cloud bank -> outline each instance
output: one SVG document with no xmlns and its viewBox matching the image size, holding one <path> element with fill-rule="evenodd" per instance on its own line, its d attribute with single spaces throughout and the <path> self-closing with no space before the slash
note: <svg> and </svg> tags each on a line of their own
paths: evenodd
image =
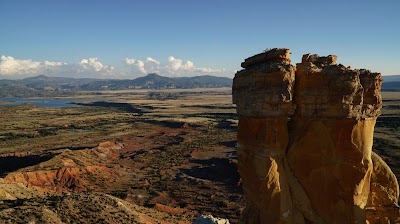
<svg viewBox="0 0 400 224">
<path fill-rule="evenodd" d="M 87 59 L 82 59 L 79 63 L 80 66 L 84 69 L 89 70 L 93 70 L 97 72 L 102 71 L 110 71 L 114 69 L 112 66 L 105 66 L 96 58 L 91 58 Z"/>
<path fill-rule="evenodd" d="M 192 76 L 209 74 L 210 75 L 225 76 L 225 69 L 214 69 L 206 67 L 201 67 L 195 66 L 193 62 L 189 60 L 186 61 L 170 56 L 163 62 L 160 61 L 151 57 L 144 59 L 125 58 L 122 64 L 116 67 L 102 63 L 97 57 L 89 58 L 82 58 L 79 62 L 73 63 L 50 61 L 37 61 L 30 59 L 17 59 L 11 56 L 6 56 L 2 55 L 0 59 L 0 78 L 7 78 L 11 79 L 27 77 L 39 75 L 57 76 L 83 78 L 81 77 L 94 78 L 133 78 L 145 75 L 151 73 L 157 73 L 161 75 L 173 77 L 186 76 Z"/>
<path fill-rule="evenodd" d="M 24 60 L 16 59 L 10 56 L 1 56 L 0 59 L 0 74 L 4 76 L 11 76 L 19 74 L 31 75 L 32 74 L 43 73 L 49 70 L 65 65 L 65 63 L 61 62 L 57 62 L 45 61 L 41 62 L 35 61 L 28 59 L 29 60 Z"/>
<path fill-rule="evenodd" d="M 206 67 L 199 67 L 195 66 L 193 62 L 188 60 L 184 62 L 182 59 L 178 59 L 170 55 L 166 63 L 162 63 L 148 56 L 146 60 L 140 60 L 125 58 L 125 64 L 131 67 L 131 72 L 139 72 L 143 74 L 154 73 L 158 73 L 162 75 L 170 76 L 174 77 L 185 76 L 190 76 L 210 74 L 216 75 L 220 75 L 226 70 L 222 69 L 214 69 Z"/>
</svg>

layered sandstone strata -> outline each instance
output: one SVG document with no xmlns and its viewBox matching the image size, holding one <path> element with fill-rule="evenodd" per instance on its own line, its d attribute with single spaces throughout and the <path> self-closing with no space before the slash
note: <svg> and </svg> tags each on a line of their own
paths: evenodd
<svg viewBox="0 0 400 224">
<path fill-rule="evenodd" d="M 238 137 L 238 148 L 239 170 L 243 183 L 244 193 L 247 201 L 247 205 L 241 218 L 241 223 L 278 223 L 281 219 L 294 221 L 300 213 L 289 212 L 293 207 L 293 202 L 285 174 L 284 161 L 289 140 L 287 119 L 294 114 L 293 95 L 293 89 L 295 74 L 295 67 L 291 65 L 288 57 L 291 52 L 287 49 L 274 49 L 273 51 L 265 52 L 247 59 L 241 66 L 248 68 L 236 74 L 233 85 L 233 101 L 237 106 L 237 110 L 240 115 Z"/>
<path fill-rule="evenodd" d="M 399 221 L 397 203 L 399 192 L 397 180 L 386 164 L 376 154 L 372 154 L 372 146 L 375 121 L 380 112 L 382 105 L 380 90 L 382 79 L 380 73 L 372 73 L 366 70 L 353 70 L 345 66 L 336 64 L 337 57 L 332 55 L 325 57 L 314 55 L 304 55 L 302 61 L 296 68 L 290 64 L 290 51 L 286 49 L 273 49 L 247 59 L 241 64 L 245 69 L 235 75 L 233 86 L 233 101 L 236 105 L 239 116 L 238 137 L 238 149 L 239 169 L 247 204 L 241 218 L 241 223 L 365 223 L 367 219 L 374 223 L 385 219 L 395 223 Z"/>
</svg>

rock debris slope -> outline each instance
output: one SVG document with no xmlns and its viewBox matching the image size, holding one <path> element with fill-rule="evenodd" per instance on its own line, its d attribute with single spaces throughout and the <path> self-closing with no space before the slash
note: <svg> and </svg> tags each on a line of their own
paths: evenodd
<svg viewBox="0 0 400 224">
<path fill-rule="evenodd" d="M 247 203 L 240 219 L 240 223 L 400 223 L 400 215 L 398 206 L 399 188 L 396 178 L 384 161 L 376 154 L 372 153 L 373 135 L 375 122 L 381 111 L 382 101 L 380 92 L 382 81 L 381 74 L 371 72 L 365 69 L 355 70 L 336 63 L 337 57 L 333 55 L 325 57 L 307 54 L 303 56 L 302 61 L 295 66 L 290 64 L 290 49 L 276 48 L 248 58 L 242 64 L 243 70 L 236 73 L 233 84 L 233 101 L 237 106 L 239 116 L 238 137 L 238 148 L 239 170 Z"/>
</svg>

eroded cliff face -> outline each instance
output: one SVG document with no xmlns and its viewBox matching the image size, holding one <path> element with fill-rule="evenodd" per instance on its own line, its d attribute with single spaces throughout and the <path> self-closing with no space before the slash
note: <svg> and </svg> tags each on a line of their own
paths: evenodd
<svg viewBox="0 0 400 224">
<path fill-rule="evenodd" d="M 304 55 L 301 62 L 295 67 L 290 64 L 290 50 L 282 49 L 273 49 L 246 59 L 242 64 L 245 69 L 235 75 L 233 86 L 233 101 L 236 105 L 239 116 L 238 137 L 238 148 L 239 170 L 242 179 L 247 205 L 241 217 L 241 223 L 367 223 L 400 223 L 398 204 L 399 189 L 397 181 L 390 169 L 376 154 L 372 154 L 373 133 L 376 119 L 380 114 L 382 103 L 380 91 L 382 80 L 380 73 L 372 73 L 367 70 L 355 70 L 336 63 L 337 57 L 333 55 L 322 57 L 315 55 Z"/>
</svg>

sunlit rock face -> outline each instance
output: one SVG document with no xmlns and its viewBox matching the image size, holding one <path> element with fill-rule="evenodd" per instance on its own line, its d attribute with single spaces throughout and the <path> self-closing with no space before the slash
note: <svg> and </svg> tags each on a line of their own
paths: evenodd
<svg viewBox="0 0 400 224">
<path fill-rule="evenodd" d="M 247 203 L 240 219 L 241 223 L 367 223 L 400 223 L 397 202 L 399 192 L 397 180 L 389 168 L 378 155 L 372 153 L 373 133 L 376 119 L 380 114 L 382 103 L 380 91 L 382 80 L 380 73 L 372 73 L 367 70 L 354 70 L 336 63 L 337 57 L 333 55 L 323 57 L 308 54 L 303 56 L 302 61 L 296 67 L 290 64 L 290 49 L 276 48 L 246 59 L 242 64 L 243 70 L 236 73 L 233 84 L 233 101 L 236 105 L 239 116 L 238 135 L 238 148 L 239 170 Z"/>
</svg>

